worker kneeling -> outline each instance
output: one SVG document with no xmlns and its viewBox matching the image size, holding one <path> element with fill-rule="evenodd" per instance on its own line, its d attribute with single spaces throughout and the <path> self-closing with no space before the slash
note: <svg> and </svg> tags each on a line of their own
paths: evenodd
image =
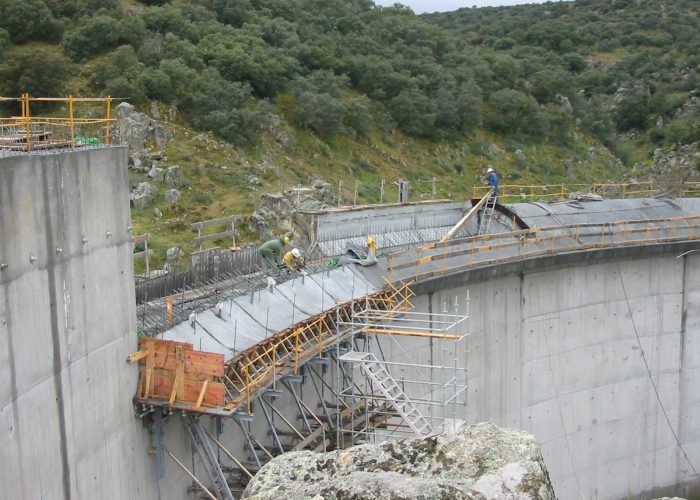
<svg viewBox="0 0 700 500">
<path fill-rule="evenodd" d="M 301 271 L 305 264 L 304 258 L 302 257 L 300 252 L 297 248 L 293 248 L 293 249 L 285 254 L 282 260 L 283 265 L 284 265 L 288 272 L 292 272 Z"/>
<path fill-rule="evenodd" d="M 283 246 L 289 243 L 290 239 L 288 236 L 275 238 L 266 242 L 259 247 L 259 252 L 262 258 L 263 265 L 269 270 L 276 269 L 280 262 L 281 253 Z"/>
</svg>

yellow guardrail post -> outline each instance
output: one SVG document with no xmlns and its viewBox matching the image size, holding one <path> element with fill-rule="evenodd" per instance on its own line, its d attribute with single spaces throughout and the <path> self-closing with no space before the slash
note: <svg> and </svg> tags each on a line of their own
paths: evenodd
<svg viewBox="0 0 700 500">
<path fill-rule="evenodd" d="M 70 135 L 70 147 L 73 148 L 75 147 L 75 139 L 74 118 L 74 112 L 73 105 L 74 103 L 72 95 L 69 95 L 69 113 Z"/>
<path fill-rule="evenodd" d="M 298 374 L 298 368 L 299 346 L 299 340 L 300 330 L 296 329 L 294 334 L 295 340 L 295 362 L 294 360 L 295 366 L 294 371 L 295 375 Z"/>
<path fill-rule="evenodd" d="M 246 388 L 245 388 L 247 395 L 247 412 L 251 414 L 251 380 L 249 372 L 249 368 L 247 364 L 244 367 L 244 372 L 246 384 Z"/>
<path fill-rule="evenodd" d="M 107 145 L 111 144 L 111 107 L 111 96 L 107 96 L 106 120 L 106 133 L 105 142 Z"/>
<path fill-rule="evenodd" d="M 31 127 L 30 108 L 29 93 L 24 93 L 23 97 L 25 112 L 25 131 L 27 147 L 27 152 L 31 151 Z"/>
<path fill-rule="evenodd" d="M 276 349 L 274 345 L 273 344 L 272 353 L 272 361 L 273 369 L 272 367 L 273 375 L 273 386 L 272 384 L 273 389 L 276 389 Z"/>
</svg>

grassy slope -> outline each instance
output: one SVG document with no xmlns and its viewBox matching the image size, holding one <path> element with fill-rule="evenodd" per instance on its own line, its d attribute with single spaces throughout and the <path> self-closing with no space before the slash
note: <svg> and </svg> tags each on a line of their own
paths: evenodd
<svg viewBox="0 0 700 500">
<path fill-rule="evenodd" d="M 338 181 L 343 181 L 343 199 L 352 204 L 356 179 L 359 183 L 358 203 L 375 203 L 379 201 L 381 178 L 386 180 L 384 201 L 396 201 L 396 187 L 389 183 L 401 178 L 412 180 L 411 200 L 432 199 L 431 182 L 425 182 L 436 176 L 436 198 L 463 199 L 470 198 L 472 185 L 484 183 L 484 172 L 488 164 L 494 165 L 501 174 L 503 184 L 553 184 L 579 182 L 601 182 L 620 175 L 615 158 L 605 148 L 582 136 L 569 149 L 529 143 L 488 134 L 482 131 L 454 142 L 435 142 L 408 137 L 398 132 L 387 134 L 375 130 L 366 138 L 351 139 L 342 135 L 327 143 L 306 131 L 293 128 L 283 120 L 279 129 L 288 131 L 294 138 L 292 147 L 282 148 L 268 131 L 262 133 L 258 144 L 246 149 L 238 149 L 207 134 L 192 131 L 183 124 L 163 123 L 171 138 L 162 152 L 168 157 L 163 166 L 180 165 L 185 180 L 181 199 L 172 205 L 164 201 L 161 195 L 168 187 L 159 184 L 161 196 L 156 204 L 164 216 L 155 218 L 153 208 L 132 211 L 135 234 L 151 233 L 156 267 L 163 262 L 166 249 L 174 245 L 190 251 L 190 241 L 195 234 L 188 227 L 193 222 L 233 214 L 251 215 L 263 193 L 310 185 L 311 180 L 317 178 L 330 182 L 337 191 Z M 238 227 L 242 232 L 241 243 L 257 241 L 257 236 L 245 227 Z M 129 172 L 132 186 L 141 181 L 154 182 L 144 174 Z M 574 161 L 575 178 L 569 178 L 565 162 L 568 158 Z M 252 185 L 248 179 L 249 174 L 258 177 L 262 185 Z M 590 154 L 589 147 L 595 148 L 595 154 Z"/>
</svg>

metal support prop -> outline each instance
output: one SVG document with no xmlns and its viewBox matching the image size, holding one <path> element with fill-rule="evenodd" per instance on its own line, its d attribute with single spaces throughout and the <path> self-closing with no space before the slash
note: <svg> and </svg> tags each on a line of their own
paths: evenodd
<svg viewBox="0 0 700 500">
<path fill-rule="evenodd" d="M 282 445 L 276 430 L 273 423 L 271 416 L 266 407 L 264 403 L 265 403 L 264 399 L 262 395 L 260 395 L 259 398 L 262 409 L 266 420 L 270 428 L 272 436 L 273 436 L 273 440 L 280 453 L 284 453 L 284 449 Z"/>
<path fill-rule="evenodd" d="M 240 420 L 236 420 L 243 433 L 254 460 L 258 468 L 261 468 L 262 466 L 256 450 L 254 444 L 248 431 Z"/>
<path fill-rule="evenodd" d="M 210 499 L 214 500 L 218 500 L 217 497 L 212 494 L 196 477 L 181 461 L 177 459 L 173 453 L 168 450 L 168 454 L 198 486 L 205 492 Z"/>
<path fill-rule="evenodd" d="M 235 500 L 212 447 L 206 434 L 200 425 L 199 418 L 189 413 L 186 418 L 187 426 L 191 436 L 195 448 L 211 479 L 216 488 L 217 496 L 224 500 Z"/>
<path fill-rule="evenodd" d="M 157 478 L 161 479 L 165 477 L 165 463 L 163 451 L 164 450 L 163 443 L 163 427 L 162 408 L 158 407 L 154 409 L 154 418 L 156 449 L 156 470 Z"/>
<path fill-rule="evenodd" d="M 334 428 L 334 423 L 329 411 L 325 403 L 323 395 L 321 390 L 316 382 L 314 376 L 315 372 L 309 365 L 309 369 L 311 373 L 310 378 L 320 401 L 325 417 L 329 424 L 329 428 L 332 429 Z"/>
<path fill-rule="evenodd" d="M 284 377 L 282 380 L 283 384 L 287 387 L 289 391 L 292 395 L 299 411 L 304 425 L 308 432 L 312 432 L 311 426 L 301 405 L 300 399 L 292 383 L 293 382 L 297 381 L 297 378 L 288 377 Z M 301 377 L 298 377 L 298 381 L 301 382 Z"/>
</svg>

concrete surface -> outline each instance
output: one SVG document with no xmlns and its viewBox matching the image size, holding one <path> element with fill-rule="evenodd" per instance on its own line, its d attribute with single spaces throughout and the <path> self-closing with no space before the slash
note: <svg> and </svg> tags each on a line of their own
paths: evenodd
<svg viewBox="0 0 700 500">
<path fill-rule="evenodd" d="M 136 347 L 131 235 L 125 148 L 106 148 L 87 151 L 0 158 L 0 261 L 7 266 L 0 273 L 0 483 L 0 499 L 154 498 L 156 494 L 146 452 L 150 440 L 133 415 L 131 401 L 136 381 L 136 371 L 125 364 L 125 358 Z"/>
<path fill-rule="evenodd" d="M 433 300 L 440 302 L 470 292 L 469 383 L 468 422 L 487 421 L 532 432 L 539 440 L 557 495 L 561 498 L 616 498 L 671 491 L 686 497 L 700 485 L 676 443 L 674 432 L 695 467 L 700 463 L 700 393 L 696 390 L 700 374 L 700 258 L 696 252 L 679 259 L 674 251 L 662 256 L 613 260 L 582 265 L 491 276 L 488 280 L 468 281 L 456 287 L 442 287 L 439 279 L 432 283 Z M 413 300 L 419 310 L 427 310 L 427 293 Z"/>
</svg>

